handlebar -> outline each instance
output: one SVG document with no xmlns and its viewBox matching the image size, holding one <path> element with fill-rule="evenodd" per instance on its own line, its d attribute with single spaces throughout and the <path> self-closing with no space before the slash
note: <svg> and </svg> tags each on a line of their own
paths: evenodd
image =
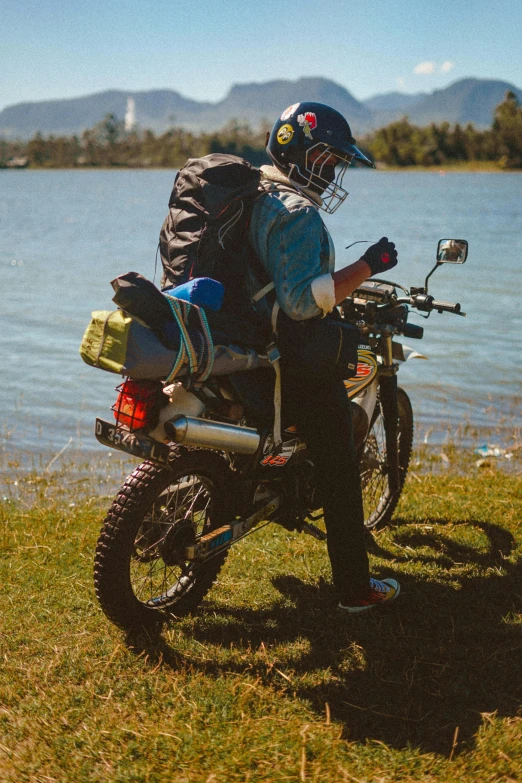
<svg viewBox="0 0 522 783">
<path fill-rule="evenodd" d="M 437 300 L 433 300 L 432 305 L 432 309 L 438 310 L 439 312 L 444 311 L 450 312 L 455 314 L 464 315 L 461 311 L 461 307 L 460 303 L 454 303 L 442 302 Z"/>
<path fill-rule="evenodd" d="M 420 293 L 405 297 L 401 297 L 396 301 L 399 303 L 407 304 L 421 311 L 428 312 L 435 310 L 439 312 L 445 311 L 464 316 L 467 314 L 462 312 L 460 303 L 443 302 L 436 300 L 430 295 L 424 293 Z"/>
</svg>

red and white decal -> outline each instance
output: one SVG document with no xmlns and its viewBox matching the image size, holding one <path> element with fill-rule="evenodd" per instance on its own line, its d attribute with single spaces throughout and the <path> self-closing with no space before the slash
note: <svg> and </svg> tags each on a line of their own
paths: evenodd
<svg viewBox="0 0 522 783">
<path fill-rule="evenodd" d="M 300 104 L 296 103 L 287 108 L 283 113 L 280 118 L 281 121 L 285 121 L 292 117 L 295 112 L 298 108 Z"/>
<path fill-rule="evenodd" d="M 278 453 L 268 453 L 263 459 L 260 464 L 264 466 L 276 467 L 280 467 L 285 465 L 295 452 L 305 448 L 304 442 L 298 438 L 296 438 L 281 444 L 280 448 Z M 271 448 L 271 445 L 267 439 L 268 448 Z M 265 449 L 264 453 L 266 454 L 267 450 Z"/>
<path fill-rule="evenodd" d="M 373 380 L 377 374 L 378 366 L 376 358 L 371 349 L 358 347 L 358 357 L 357 370 L 355 375 L 349 379 L 343 382 L 348 392 L 348 396 L 351 398 L 368 386 Z"/>
<path fill-rule="evenodd" d="M 311 132 L 313 130 L 317 127 L 317 121 L 316 114 L 312 112 L 306 112 L 306 113 L 298 115 L 297 120 L 299 124 L 303 129 L 306 136 L 311 140 L 313 139 Z"/>
<path fill-rule="evenodd" d="M 357 367 L 357 371 L 355 377 L 357 379 L 365 378 L 374 372 L 374 366 L 364 363 L 358 363 Z"/>
<path fill-rule="evenodd" d="M 270 455 L 261 460 L 261 465 L 266 466 L 277 466 L 277 467 L 285 465 L 289 459 L 291 455 L 287 456 L 281 455 Z"/>
</svg>

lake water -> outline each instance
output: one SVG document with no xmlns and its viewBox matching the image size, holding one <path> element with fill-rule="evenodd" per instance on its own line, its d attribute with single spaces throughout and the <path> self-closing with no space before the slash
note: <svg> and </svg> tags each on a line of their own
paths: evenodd
<svg viewBox="0 0 522 783">
<path fill-rule="evenodd" d="M 153 279 L 159 229 L 165 217 L 174 171 L 0 171 L 0 454 L 53 455 L 65 446 L 88 453 L 102 451 L 93 436 L 94 416 L 107 417 L 118 377 L 84 365 L 77 351 L 93 309 L 113 309 L 110 279 L 133 269 Z M 439 299 L 460 302 L 468 317 L 434 313 L 425 323 L 419 316 L 414 321 L 426 327 L 423 341 L 404 341 L 429 356 L 430 362 L 412 360 L 402 367 L 398 377 L 412 398 L 418 426 L 418 437 L 440 442 L 456 431 L 469 447 L 488 440 L 507 445 L 520 425 L 522 322 L 520 303 L 522 244 L 522 174 L 393 173 L 355 170 L 349 173 L 350 195 L 337 214 L 326 219 L 336 244 L 338 269 L 359 257 L 363 244 L 345 252 L 344 247 L 355 240 L 378 240 L 383 234 L 394 240 L 399 251 L 399 264 L 391 277 L 406 286 L 421 285 L 434 263 L 437 240 L 442 237 L 466 238 L 470 245 L 468 262 L 462 266 L 443 265 L 430 280 L 430 292 Z"/>
</svg>

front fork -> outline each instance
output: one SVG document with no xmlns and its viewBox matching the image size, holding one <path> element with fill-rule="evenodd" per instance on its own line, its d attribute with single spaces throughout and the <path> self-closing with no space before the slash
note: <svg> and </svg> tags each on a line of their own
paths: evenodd
<svg viewBox="0 0 522 783">
<path fill-rule="evenodd" d="M 398 429 L 398 413 L 397 375 L 398 365 L 393 362 L 392 347 L 392 330 L 384 325 L 381 332 L 381 346 L 383 362 L 380 366 L 379 376 L 380 394 L 384 424 L 386 444 L 386 457 L 388 472 L 388 481 L 390 493 L 398 492 L 400 483 L 399 474 Z"/>
</svg>

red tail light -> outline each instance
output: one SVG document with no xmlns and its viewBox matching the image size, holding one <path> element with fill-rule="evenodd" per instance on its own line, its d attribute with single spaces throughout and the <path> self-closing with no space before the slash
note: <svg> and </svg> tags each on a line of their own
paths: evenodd
<svg viewBox="0 0 522 783">
<path fill-rule="evenodd" d="M 163 385 L 155 381 L 133 381 L 128 379 L 116 389 L 119 393 L 116 403 L 112 408 L 117 424 L 125 426 L 132 430 L 140 429 L 146 426 L 155 424 L 158 404 Z"/>
</svg>

